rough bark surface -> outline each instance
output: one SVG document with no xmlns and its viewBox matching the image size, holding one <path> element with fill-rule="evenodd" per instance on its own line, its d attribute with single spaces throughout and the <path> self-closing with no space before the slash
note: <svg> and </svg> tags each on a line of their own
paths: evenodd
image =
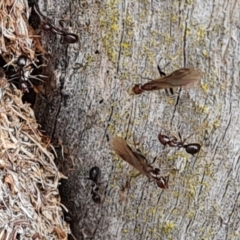
<svg viewBox="0 0 240 240">
<path fill-rule="evenodd" d="M 63 204 L 67 206 L 73 219 L 71 223 L 73 232 L 77 239 L 181 239 L 185 240 L 200 239 L 239 239 L 240 169 L 239 99 L 240 43 L 240 2 L 236 0 L 220 0 L 210 1 L 204 0 L 166 1 L 134 0 L 70 1 L 44 0 L 41 6 L 42 11 L 58 24 L 58 20 L 67 18 L 66 28 L 79 35 L 79 43 L 67 46 L 61 45 L 59 39 L 55 36 L 43 33 L 43 37 L 52 56 L 45 73 L 51 77 L 46 86 L 46 101 L 39 98 L 35 106 L 37 116 L 43 127 L 64 153 L 64 160 L 59 152 L 59 167 L 70 179 L 61 186 Z M 138 96 L 130 95 L 129 90 L 134 84 L 149 81 L 143 78 L 158 78 L 157 63 L 168 73 L 185 66 L 192 65 L 199 68 L 204 74 L 198 86 L 180 91 L 180 102 L 176 105 L 176 97 L 168 96 L 164 91 L 148 92 Z M 153 166 L 158 167 L 169 173 L 169 190 L 162 190 L 142 176 L 138 176 L 134 169 L 115 155 L 110 148 L 108 139 L 116 135 L 124 137 L 131 144 L 138 142 L 138 146 L 151 163 L 155 159 Z M 198 142 L 203 145 L 200 153 L 193 157 L 184 151 L 162 146 L 156 138 L 159 132 L 167 134 L 179 131 L 184 137 L 193 134 L 186 142 Z M 100 190 L 103 202 L 99 205 L 91 200 L 91 182 L 84 179 L 92 166 L 99 166 L 102 171 Z"/>
</svg>

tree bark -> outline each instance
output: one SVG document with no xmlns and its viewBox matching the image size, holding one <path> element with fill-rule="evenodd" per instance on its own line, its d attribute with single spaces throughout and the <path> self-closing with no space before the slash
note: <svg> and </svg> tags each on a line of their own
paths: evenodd
<svg viewBox="0 0 240 240">
<path fill-rule="evenodd" d="M 239 50 L 240 2 L 236 0 L 222 1 L 205 1 L 199 0 L 187 1 L 121 1 L 117 0 L 91 1 L 50 1 L 44 0 L 41 9 L 58 26 L 58 19 L 69 19 L 64 28 L 79 35 L 79 42 L 71 45 L 61 45 L 57 36 L 42 32 L 43 39 L 51 56 L 45 73 L 50 77 L 46 84 L 46 101 L 39 97 L 35 105 L 35 110 L 38 120 L 57 146 L 59 167 L 69 178 L 61 187 L 63 203 L 68 207 L 72 220 L 71 224 L 73 233 L 77 239 L 192 239 L 239 239 L 240 164 L 239 103 Z M 158 78 L 157 63 L 167 74 L 181 67 L 193 65 L 201 70 L 203 75 L 197 86 L 187 89 L 175 89 L 174 97 L 167 95 L 164 91 L 146 92 L 140 95 L 130 95 L 129 91 L 135 83 L 146 83 L 148 78 Z M 109 145 L 109 138 L 117 135 L 124 137 L 131 146 L 135 143 L 153 166 L 162 169 L 169 174 L 169 189 L 163 190 L 143 176 L 136 176 L 137 171 L 113 153 Z M 193 133 L 186 143 L 198 142 L 203 146 L 197 156 L 191 156 L 182 149 L 163 147 L 156 138 L 160 132 L 169 135 L 179 131 L 184 138 Z M 99 206 L 91 200 L 91 182 L 86 179 L 89 169 L 94 166 L 100 167 L 102 172 L 100 190 L 102 202 Z"/>
</svg>

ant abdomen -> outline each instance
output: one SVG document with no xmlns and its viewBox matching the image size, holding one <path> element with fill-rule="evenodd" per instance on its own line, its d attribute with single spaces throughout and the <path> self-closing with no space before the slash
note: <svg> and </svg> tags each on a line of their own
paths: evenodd
<svg viewBox="0 0 240 240">
<path fill-rule="evenodd" d="M 89 172 L 89 179 L 96 183 L 98 182 L 98 178 L 100 177 L 101 173 L 101 172 L 100 168 L 95 166 L 96 167 L 92 167 Z"/>
<path fill-rule="evenodd" d="M 199 152 L 201 148 L 201 145 L 197 143 L 192 143 L 190 144 L 184 145 L 183 147 L 185 148 L 186 152 L 192 155 L 193 155 Z"/>
</svg>

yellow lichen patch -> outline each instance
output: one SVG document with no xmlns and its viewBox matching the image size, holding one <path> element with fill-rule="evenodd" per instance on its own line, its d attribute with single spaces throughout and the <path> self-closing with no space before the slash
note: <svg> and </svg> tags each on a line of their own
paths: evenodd
<svg viewBox="0 0 240 240">
<path fill-rule="evenodd" d="M 202 51 L 202 55 L 206 58 L 210 55 L 208 53 L 207 50 L 203 49 Z"/>
<path fill-rule="evenodd" d="M 92 55 L 88 54 L 86 57 L 86 61 L 87 65 L 90 65 L 94 60 Z"/>
<path fill-rule="evenodd" d="M 204 106 L 199 105 L 196 101 L 194 105 L 195 105 L 195 111 L 198 113 L 204 113 L 208 114 L 209 112 L 209 107 L 204 105 Z"/>
<path fill-rule="evenodd" d="M 176 151 L 175 153 L 170 156 L 168 156 L 167 160 L 169 161 L 173 161 L 178 159 L 180 158 L 186 161 L 187 160 L 189 159 L 189 154 L 185 153 L 187 152 L 180 151 Z"/>
<path fill-rule="evenodd" d="M 122 42 L 121 45 L 123 49 L 128 49 L 133 46 L 129 43 L 127 42 Z"/>
<path fill-rule="evenodd" d="M 213 177 L 214 177 L 214 173 L 213 164 L 212 163 L 210 164 L 206 164 L 204 168 L 204 172 L 206 176 Z"/>
<path fill-rule="evenodd" d="M 175 103 L 175 99 L 171 98 L 172 97 L 167 97 L 167 99 L 166 100 L 169 105 L 173 105 Z"/>
<path fill-rule="evenodd" d="M 168 235 L 172 232 L 175 227 L 174 223 L 172 221 L 168 221 L 164 223 L 162 227 L 163 232 L 167 235 Z"/>
<path fill-rule="evenodd" d="M 130 177 L 134 178 L 138 177 L 140 173 L 138 172 L 140 171 L 135 170 L 131 170 L 129 174 Z"/>
<path fill-rule="evenodd" d="M 112 31 L 118 31 L 118 25 L 115 23 L 113 23 L 110 27 Z"/>
<path fill-rule="evenodd" d="M 212 124 L 215 129 L 220 127 L 221 123 L 222 122 L 218 119 L 214 120 L 214 122 Z"/>
<path fill-rule="evenodd" d="M 153 37 L 158 35 L 160 33 L 154 29 L 152 31 L 151 29 L 151 34 Z"/>
<path fill-rule="evenodd" d="M 151 207 L 151 208 L 147 210 L 147 215 L 150 215 L 151 216 L 156 213 L 157 207 L 158 206 L 155 206 Z"/>
<path fill-rule="evenodd" d="M 186 1 L 188 5 L 193 5 L 193 0 L 188 0 Z"/>
<path fill-rule="evenodd" d="M 187 213 L 187 217 L 190 219 L 193 219 L 195 215 L 196 214 L 192 211 L 190 211 Z"/>
<path fill-rule="evenodd" d="M 120 161 L 116 163 L 116 168 L 122 170 L 123 168 L 122 161 L 121 163 Z"/>
<path fill-rule="evenodd" d="M 208 84 L 204 83 L 205 84 L 201 84 L 201 89 L 202 87 L 203 91 L 208 92 L 209 89 Z"/>
<path fill-rule="evenodd" d="M 124 49 L 123 54 L 125 57 L 130 57 L 132 54 L 130 51 L 125 50 Z"/>
<path fill-rule="evenodd" d="M 235 231 L 228 237 L 233 240 L 233 239 L 237 239 L 235 240 L 239 239 L 240 234 L 238 230 Z M 236 237 L 238 238 L 235 238 Z"/>
<path fill-rule="evenodd" d="M 175 198 L 179 198 L 180 194 L 179 191 L 172 191 L 173 195 Z"/>
<path fill-rule="evenodd" d="M 202 27 L 199 27 L 197 34 L 198 38 L 203 39 L 205 38 L 206 32 L 205 28 L 201 26 Z"/>
<path fill-rule="evenodd" d="M 191 34 L 191 29 L 189 28 L 186 29 L 186 34 L 187 36 Z"/>
<path fill-rule="evenodd" d="M 210 186 L 208 182 L 203 182 L 202 186 L 203 185 L 208 191 L 210 188 Z"/>
<path fill-rule="evenodd" d="M 111 1 L 109 1 L 101 6 L 99 23 L 100 21 L 100 26 L 102 30 L 104 37 L 103 36 L 102 41 L 104 48 L 105 48 L 108 55 L 110 61 L 111 61 L 116 64 L 118 57 L 118 53 L 120 36 L 119 31 L 120 33 L 119 24 L 119 18 L 120 14 L 119 12 L 118 5 L 119 1 L 115 0 Z"/>
<path fill-rule="evenodd" d="M 151 233 L 155 233 L 157 230 L 154 228 L 148 228 L 148 232 Z"/>
<path fill-rule="evenodd" d="M 187 194 L 189 197 L 193 197 L 196 193 L 196 186 L 195 182 L 189 184 L 188 184 L 187 188 L 188 186 Z"/>
<path fill-rule="evenodd" d="M 129 14 L 128 13 L 125 19 L 125 24 L 128 26 L 126 27 L 130 27 L 133 28 L 134 26 L 134 22 L 132 16 Z"/>
<path fill-rule="evenodd" d="M 164 38 L 165 42 L 169 44 L 173 42 L 174 40 L 172 36 L 165 34 Z"/>
<path fill-rule="evenodd" d="M 141 231 L 141 229 L 139 228 L 135 228 L 135 233 L 140 233 Z"/>
<path fill-rule="evenodd" d="M 207 106 L 205 106 L 202 108 L 204 113 L 209 114 L 209 107 Z"/>
<path fill-rule="evenodd" d="M 109 132 L 113 135 L 114 134 L 116 129 L 115 130 L 115 125 L 113 124 L 109 124 L 108 128 Z"/>
<path fill-rule="evenodd" d="M 177 22 L 178 18 L 178 16 L 174 14 L 174 15 L 171 16 L 171 21 L 173 22 Z"/>
</svg>

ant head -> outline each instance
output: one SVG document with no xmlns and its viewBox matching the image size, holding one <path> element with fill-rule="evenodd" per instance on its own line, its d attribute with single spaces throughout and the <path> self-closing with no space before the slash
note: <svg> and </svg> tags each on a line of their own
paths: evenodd
<svg viewBox="0 0 240 240">
<path fill-rule="evenodd" d="M 23 82 L 21 82 L 20 85 L 20 87 L 23 93 L 29 93 L 29 89 L 27 85 L 27 83 Z"/>
<path fill-rule="evenodd" d="M 96 193 L 99 189 L 99 188 L 96 183 L 94 183 L 91 185 L 92 187 L 91 193 L 93 194 L 97 194 Z"/>
<path fill-rule="evenodd" d="M 197 143 L 192 143 L 190 144 L 184 145 L 183 147 L 185 148 L 186 152 L 192 155 L 193 155 L 199 152 L 201 148 L 201 145 Z"/>
<path fill-rule="evenodd" d="M 169 179 L 168 175 L 167 177 L 160 176 L 162 177 L 158 177 L 160 178 L 156 179 L 156 182 L 158 186 L 159 187 L 163 189 L 167 189 L 168 187 L 168 183 Z"/>
<path fill-rule="evenodd" d="M 161 134 L 158 135 L 158 140 L 161 141 L 159 142 L 165 146 L 166 145 L 170 142 L 170 138 L 168 136 Z"/>
<path fill-rule="evenodd" d="M 159 173 L 160 173 L 160 169 L 158 168 L 154 168 L 156 169 L 151 169 L 150 172 L 151 176 L 155 179 L 159 179 L 160 178 Z"/>
<path fill-rule="evenodd" d="M 137 95 L 142 93 L 143 91 L 141 88 L 141 84 L 135 84 L 133 88 L 132 89 L 133 93 Z"/>
<path fill-rule="evenodd" d="M 99 195 L 95 193 L 93 194 L 92 195 L 92 199 L 95 203 L 100 204 L 101 203 L 101 199 Z"/>
<path fill-rule="evenodd" d="M 46 22 L 42 22 L 41 24 L 41 28 L 45 31 L 52 31 L 52 25 Z"/>
<path fill-rule="evenodd" d="M 22 67 L 26 66 L 27 62 L 27 57 L 23 55 L 22 55 L 18 57 L 17 61 L 17 65 L 22 68 Z"/>
<path fill-rule="evenodd" d="M 67 33 L 63 34 L 63 35 L 61 44 L 62 43 L 69 44 L 76 43 L 78 40 L 79 39 L 77 35 L 72 33 Z"/>
<path fill-rule="evenodd" d="M 168 143 L 169 146 L 172 147 L 181 147 L 183 143 L 182 142 L 181 140 L 180 143 L 176 137 L 172 137 L 170 141 Z"/>
<path fill-rule="evenodd" d="M 100 178 L 101 172 L 100 168 L 95 166 L 96 167 L 92 167 L 89 172 L 89 180 L 90 178 L 93 182 L 97 183 L 99 176 Z"/>
</svg>

